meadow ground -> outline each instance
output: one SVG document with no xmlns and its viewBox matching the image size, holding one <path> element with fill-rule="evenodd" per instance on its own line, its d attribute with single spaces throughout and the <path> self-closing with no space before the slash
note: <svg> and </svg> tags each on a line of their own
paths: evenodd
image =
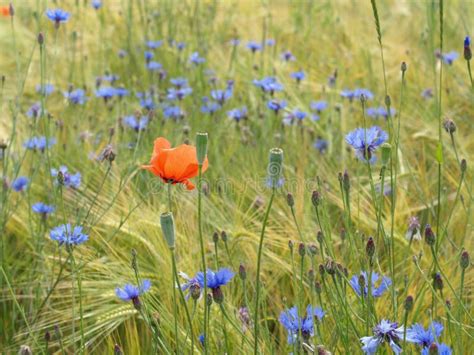
<svg viewBox="0 0 474 355">
<path fill-rule="evenodd" d="M 469 255 L 473 250 L 473 119 L 474 85 L 470 74 L 474 6 L 472 1 L 260 1 L 78 0 L 74 1 L 18 0 L 11 6 L 0 2 L 0 145 L 2 181 L 0 215 L 0 353 L 122 354 L 187 353 L 284 353 L 353 354 L 357 353 L 472 354 L 474 328 L 472 307 L 474 279 Z"/>
</svg>

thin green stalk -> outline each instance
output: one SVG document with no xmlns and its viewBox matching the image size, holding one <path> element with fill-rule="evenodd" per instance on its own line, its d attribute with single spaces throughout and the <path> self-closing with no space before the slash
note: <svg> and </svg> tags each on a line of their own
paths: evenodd
<svg viewBox="0 0 474 355">
<path fill-rule="evenodd" d="M 256 289 L 255 301 L 254 328 L 254 354 L 257 355 L 258 353 L 258 346 L 259 324 L 259 307 L 260 285 L 260 275 L 261 261 L 265 231 L 269 215 L 272 205 L 275 194 L 276 188 L 273 186 L 271 195 L 265 215 L 263 221 L 258 250 L 257 261 Z"/>
<path fill-rule="evenodd" d="M 198 180 L 197 184 L 198 194 L 198 226 L 200 245 L 201 259 L 203 271 L 204 295 L 204 316 L 203 323 L 204 349 L 204 353 L 207 354 L 208 349 L 207 345 L 208 343 L 207 328 L 208 320 L 207 311 L 208 307 L 207 290 L 207 270 L 205 256 L 204 241 L 202 227 L 202 165 L 198 165 Z"/>
<path fill-rule="evenodd" d="M 171 279 L 172 279 L 173 299 L 173 311 L 174 325 L 175 345 L 176 349 L 176 353 L 179 354 L 179 341 L 178 324 L 177 311 L 176 290 L 175 277 L 174 279 L 175 269 L 174 260 L 174 256 L 171 252 L 171 258 L 173 266 L 173 275 Z"/>
</svg>

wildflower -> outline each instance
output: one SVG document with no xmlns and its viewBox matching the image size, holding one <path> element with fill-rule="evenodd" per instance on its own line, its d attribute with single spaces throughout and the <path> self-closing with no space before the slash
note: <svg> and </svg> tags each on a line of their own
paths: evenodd
<svg viewBox="0 0 474 355">
<path fill-rule="evenodd" d="M 178 88 L 182 88 L 183 87 L 188 86 L 188 80 L 185 78 L 179 77 L 177 78 L 171 78 L 170 80 L 171 84 L 172 84 Z"/>
<path fill-rule="evenodd" d="M 239 45 L 240 44 L 240 40 L 237 38 L 232 38 L 229 42 L 230 45 L 235 47 Z"/>
<path fill-rule="evenodd" d="M 140 309 L 141 305 L 139 297 L 146 292 L 151 288 L 151 283 L 148 279 L 144 279 L 139 286 L 137 286 L 130 284 L 125 284 L 123 288 L 116 287 L 115 292 L 117 297 L 124 301 L 131 301 L 136 309 Z"/>
<path fill-rule="evenodd" d="M 211 101 L 206 97 L 204 97 L 202 101 L 203 101 L 203 105 L 201 107 L 201 112 L 211 114 L 211 115 L 220 109 L 222 107 L 218 103 Z"/>
<path fill-rule="evenodd" d="M 292 112 L 286 114 L 283 120 L 283 123 L 286 125 L 291 125 L 295 123 L 295 121 L 298 122 L 302 121 L 307 115 L 308 114 L 304 112 L 297 109 Z"/>
<path fill-rule="evenodd" d="M 52 177 L 56 177 L 62 181 L 62 185 L 72 188 L 77 189 L 80 187 L 81 181 L 81 175 L 78 171 L 76 174 L 70 174 L 67 167 L 66 166 L 62 166 L 58 169 L 51 168 L 51 175 Z"/>
<path fill-rule="evenodd" d="M 429 224 L 428 223 L 425 227 L 425 239 L 426 243 L 430 246 L 433 246 L 436 240 L 436 236 L 434 232 Z"/>
<path fill-rule="evenodd" d="M 36 92 L 40 93 L 42 95 L 47 96 L 51 95 L 54 91 L 55 90 L 54 85 L 50 84 L 46 84 L 42 85 L 38 84 L 36 87 Z"/>
<path fill-rule="evenodd" d="M 196 157 L 196 148 L 192 146 L 184 144 L 174 148 L 171 148 L 170 142 L 161 136 L 154 141 L 154 149 L 150 163 L 150 165 L 144 165 L 141 167 L 151 172 L 156 176 L 161 178 L 165 183 L 178 184 L 184 184 L 188 190 L 194 189 L 194 185 L 188 180 L 198 175 L 198 163 Z M 208 164 L 207 157 L 202 167 L 202 172 L 206 171 Z"/>
<path fill-rule="evenodd" d="M 48 148 L 52 146 L 56 143 L 56 139 L 52 138 L 47 139 L 46 137 L 42 136 L 36 137 L 34 136 L 26 141 L 23 145 L 26 149 L 31 150 L 43 152 Z"/>
<path fill-rule="evenodd" d="M 22 192 L 25 191 L 28 186 L 29 182 L 29 180 L 28 178 L 24 176 L 21 176 L 17 178 L 11 183 L 11 187 L 14 191 L 18 192 Z"/>
<path fill-rule="evenodd" d="M 269 47 L 271 47 L 275 45 L 276 41 L 273 39 L 268 39 L 265 41 L 265 45 Z"/>
<path fill-rule="evenodd" d="M 198 337 L 198 339 L 202 347 L 203 346 L 204 348 L 205 344 L 205 338 L 204 334 L 200 334 Z"/>
<path fill-rule="evenodd" d="M 389 114 L 386 108 L 382 106 L 378 107 L 371 107 L 366 109 L 367 116 L 377 119 L 378 117 L 382 117 L 386 119 L 389 117 Z M 391 117 L 395 116 L 396 112 L 396 110 L 392 108 L 390 108 L 390 118 Z"/>
<path fill-rule="evenodd" d="M 85 91 L 82 89 L 77 89 L 72 91 L 64 92 L 64 96 L 68 101 L 71 104 L 76 104 L 83 105 L 85 102 L 87 98 L 85 96 Z"/>
<path fill-rule="evenodd" d="M 256 86 L 261 88 L 264 92 L 269 92 L 272 96 L 275 92 L 282 91 L 283 89 L 283 85 L 279 83 L 275 77 L 266 77 L 260 80 L 253 80 L 253 84 Z"/>
<path fill-rule="evenodd" d="M 306 309 L 306 318 L 301 318 L 298 314 L 298 310 L 297 305 L 291 308 L 282 312 L 279 317 L 279 321 L 288 332 L 288 336 L 287 340 L 289 344 L 294 344 L 298 339 L 300 332 L 303 339 L 306 343 L 314 334 L 314 322 L 315 318 L 320 322 L 324 316 L 325 312 L 321 308 L 308 305 Z"/>
<path fill-rule="evenodd" d="M 453 134 L 456 130 L 457 128 L 455 122 L 451 119 L 445 119 L 444 123 L 443 121 L 443 126 L 446 132 L 450 134 Z"/>
<path fill-rule="evenodd" d="M 112 84 L 118 80 L 119 78 L 119 76 L 118 75 L 106 73 L 105 75 L 100 78 L 100 80 L 104 81 L 109 82 Z"/>
<path fill-rule="evenodd" d="M 374 126 L 368 129 L 358 128 L 346 135 L 346 142 L 352 146 L 356 151 L 356 155 L 360 160 L 365 161 L 372 163 L 376 162 L 376 157 L 373 153 L 378 147 L 388 139 L 387 133 L 377 126 Z"/>
<path fill-rule="evenodd" d="M 315 148 L 321 153 L 325 153 L 327 151 L 328 147 L 328 141 L 319 137 L 318 137 L 314 143 L 313 146 Z"/>
<path fill-rule="evenodd" d="M 50 232 L 50 239 L 57 241 L 61 245 L 65 244 L 68 246 L 75 246 L 83 243 L 87 241 L 89 237 L 81 231 L 84 229 L 80 226 L 76 226 L 72 227 L 70 223 L 64 224 L 54 228 Z"/>
<path fill-rule="evenodd" d="M 435 321 L 433 321 L 425 331 L 422 325 L 418 323 L 413 325 L 407 329 L 406 336 L 406 341 L 414 343 L 422 347 L 427 347 L 437 340 L 441 335 L 444 328 L 442 324 Z"/>
<path fill-rule="evenodd" d="M 464 271 L 469 266 L 470 262 L 470 256 L 468 252 L 469 251 L 463 250 L 461 254 L 460 261 L 460 266 Z"/>
<path fill-rule="evenodd" d="M 296 80 L 297 83 L 299 83 L 303 80 L 304 80 L 306 76 L 304 71 L 300 70 L 301 71 L 297 71 L 290 74 L 290 77 Z"/>
<path fill-rule="evenodd" d="M 96 96 L 96 97 L 103 98 L 105 102 L 106 102 L 111 99 L 116 95 L 116 89 L 112 87 L 101 87 L 95 92 Z"/>
<path fill-rule="evenodd" d="M 213 300 L 218 304 L 223 303 L 223 295 L 221 287 L 229 283 L 235 274 L 230 270 L 226 268 L 222 268 L 215 272 L 209 268 L 206 272 L 206 278 L 207 286 L 212 292 Z M 200 285 L 203 290 L 204 288 L 204 272 L 197 272 L 196 278 Z"/>
<path fill-rule="evenodd" d="M 296 59 L 292 53 L 288 50 L 284 52 L 281 55 L 282 60 L 283 60 L 287 62 L 291 61 L 295 61 Z"/>
<path fill-rule="evenodd" d="M 47 215 L 48 215 L 54 212 L 55 211 L 55 207 L 54 206 L 45 204 L 41 202 L 38 202 L 34 204 L 33 203 L 32 208 L 33 212 L 42 215 L 44 219 Z"/>
<path fill-rule="evenodd" d="M 251 326 L 252 325 L 251 318 L 249 311 L 247 307 L 240 307 L 238 311 L 238 317 L 242 324 L 242 332 L 246 332 Z"/>
<path fill-rule="evenodd" d="M 441 344 L 437 343 L 433 343 L 428 347 L 424 347 L 421 352 L 421 355 L 430 355 L 434 354 L 443 355 L 450 355 L 452 354 L 452 350 L 446 344 L 442 343 Z"/>
<path fill-rule="evenodd" d="M 202 56 L 201 58 L 198 52 L 193 52 L 189 58 L 189 62 L 194 63 L 192 64 L 198 65 L 205 62 L 205 60 Z"/>
<path fill-rule="evenodd" d="M 147 63 L 147 69 L 151 71 L 157 71 L 161 69 L 162 69 L 162 67 L 161 63 L 155 61 L 151 61 Z"/>
<path fill-rule="evenodd" d="M 140 99 L 140 106 L 145 109 L 150 111 L 155 109 L 156 105 L 153 97 L 148 94 L 142 95 L 141 93 L 137 93 L 137 95 Z"/>
<path fill-rule="evenodd" d="M 253 41 L 249 41 L 246 46 L 252 53 L 254 53 L 258 51 L 262 50 L 262 45 L 259 43 Z"/>
<path fill-rule="evenodd" d="M 163 109 L 163 113 L 165 117 L 170 118 L 178 119 L 184 116 L 184 112 L 182 110 L 179 106 L 165 106 Z"/>
<path fill-rule="evenodd" d="M 364 297 L 368 296 L 368 277 L 367 272 L 363 271 L 358 275 L 353 275 L 349 282 L 354 291 L 357 295 L 362 296 L 362 292 Z M 379 286 L 376 286 L 377 282 L 379 279 L 379 273 L 373 272 L 371 276 L 371 293 L 372 297 L 381 297 L 388 289 L 391 286 L 392 282 L 390 278 L 383 276 Z M 363 279 L 363 292 L 361 289 L 360 280 Z"/>
<path fill-rule="evenodd" d="M 0 13 L 3 17 L 7 17 L 10 16 L 10 7 L 8 6 L 1 6 L 0 9 Z"/>
<path fill-rule="evenodd" d="M 58 8 L 56 9 L 49 9 L 46 11 L 46 15 L 49 19 L 55 23 L 55 27 L 59 29 L 60 23 L 64 23 L 68 21 L 70 17 L 70 13 Z"/>
<path fill-rule="evenodd" d="M 430 99 L 434 97 L 432 88 L 427 88 L 422 91 L 421 96 L 425 99 Z"/>
<path fill-rule="evenodd" d="M 379 324 L 374 327 L 373 330 L 374 335 L 372 336 L 363 337 L 360 339 L 363 345 L 362 348 L 365 354 L 375 354 L 379 346 L 385 342 L 388 342 L 391 348 L 395 354 L 400 354 L 402 350 L 399 344 L 403 337 L 403 326 L 398 327 L 398 323 L 382 319 Z"/>
<path fill-rule="evenodd" d="M 119 97 L 120 99 L 124 97 L 129 95 L 129 91 L 126 89 L 122 87 L 119 87 L 115 88 L 115 96 Z"/>
<path fill-rule="evenodd" d="M 349 99 L 349 101 L 353 101 L 355 99 L 360 99 L 362 95 L 364 96 L 366 100 L 370 100 L 374 97 L 373 93 L 369 90 L 364 88 L 357 88 L 353 90 L 348 90 L 346 89 L 341 91 L 340 96 L 341 94 L 341 97 Z"/>
<path fill-rule="evenodd" d="M 247 117 L 247 109 L 244 105 L 244 107 L 238 108 L 236 108 L 227 112 L 227 116 L 231 119 L 235 120 L 237 122 Z"/>
<path fill-rule="evenodd" d="M 148 116 L 143 116 L 138 119 L 136 116 L 132 115 L 128 116 L 127 116 L 123 119 L 123 123 L 137 132 L 145 130 L 148 124 L 149 119 Z"/>
<path fill-rule="evenodd" d="M 96 160 L 100 162 L 102 162 L 105 160 L 109 161 L 109 163 L 111 163 L 115 160 L 116 154 L 112 146 L 110 144 L 106 146 L 97 157 Z"/>
<path fill-rule="evenodd" d="M 275 112 L 275 114 L 278 114 L 280 110 L 284 109 L 287 105 L 287 102 L 284 100 L 280 100 L 274 99 L 267 102 L 267 107 L 271 110 Z"/>
<path fill-rule="evenodd" d="M 215 100 L 221 105 L 223 105 L 225 101 L 229 100 L 232 96 L 233 93 L 232 88 L 229 88 L 225 90 L 215 90 L 211 91 L 211 97 Z"/>
<path fill-rule="evenodd" d="M 414 216 L 413 216 L 409 218 L 409 222 L 408 229 L 406 234 L 406 238 L 409 240 L 420 240 L 422 239 L 420 231 L 421 230 L 421 226 L 418 217 Z"/>
<path fill-rule="evenodd" d="M 149 51 L 145 51 L 144 54 L 145 59 L 148 64 L 154 56 L 154 53 Z"/>
<path fill-rule="evenodd" d="M 328 107 L 328 103 L 325 101 L 312 101 L 310 105 L 311 110 L 313 110 L 319 113 L 320 113 Z"/>
<path fill-rule="evenodd" d="M 37 118 L 40 116 L 41 112 L 41 105 L 38 101 L 37 103 L 35 103 L 31 106 L 30 107 L 26 113 L 26 115 L 30 118 Z"/>
<path fill-rule="evenodd" d="M 459 53 L 454 51 L 452 51 L 447 53 L 441 54 L 441 58 L 445 64 L 452 65 L 454 61 L 455 60 L 459 57 Z"/>
<path fill-rule="evenodd" d="M 468 36 L 466 36 L 464 40 L 464 50 L 463 55 L 465 60 L 469 61 L 472 59 L 471 42 L 470 37 Z"/>
<path fill-rule="evenodd" d="M 101 8 L 102 6 L 102 0 L 92 0 L 91 4 L 94 9 L 97 10 Z"/>
<path fill-rule="evenodd" d="M 171 101 L 177 100 L 181 100 L 192 93 L 192 88 L 188 87 L 184 87 L 180 88 L 169 88 L 168 90 L 167 99 Z"/>
<path fill-rule="evenodd" d="M 156 49 L 162 46 L 163 42 L 164 41 L 160 40 L 154 41 L 150 40 L 146 42 L 146 46 L 151 49 Z"/>
</svg>

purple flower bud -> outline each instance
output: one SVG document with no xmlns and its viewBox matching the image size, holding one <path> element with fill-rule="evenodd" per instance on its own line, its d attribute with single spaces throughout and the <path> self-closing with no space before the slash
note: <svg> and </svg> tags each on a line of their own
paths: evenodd
<svg viewBox="0 0 474 355">
<path fill-rule="evenodd" d="M 429 224 L 428 223 L 425 227 L 425 239 L 428 245 L 433 246 L 435 242 L 436 238 L 434 232 Z"/>
</svg>

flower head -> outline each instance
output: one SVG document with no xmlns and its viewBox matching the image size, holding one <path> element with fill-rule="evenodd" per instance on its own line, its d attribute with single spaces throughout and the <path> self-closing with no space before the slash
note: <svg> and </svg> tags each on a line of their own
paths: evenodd
<svg viewBox="0 0 474 355">
<path fill-rule="evenodd" d="M 40 202 L 38 202 L 34 204 L 33 203 L 32 208 L 33 212 L 41 215 L 45 217 L 55 211 L 55 207 L 51 205 L 47 205 L 47 204 Z"/>
<path fill-rule="evenodd" d="M 55 23 L 55 27 L 57 28 L 59 27 L 60 23 L 64 23 L 68 21 L 70 17 L 70 13 L 61 9 L 57 8 L 58 9 L 49 9 L 46 11 L 46 15 L 49 19 Z"/>
<path fill-rule="evenodd" d="M 207 283 L 207 287 L 211 289 L 216 289 L 229 283 L 235 274 L 230 269 L 222 268 L 215 272 L 209 268 L 206 273 Z M 202 288 L 204 288 L 204 272 L 198 272 L 196 276 L 197 281 L 199 282 Z"/>
<path fill-rule="evenodd" d="M 163 42 L 162 40 L 158 40 L 154 41 L 150 40 L 146 42 L 146 46 L 151 49 L 156 49 L 162 46 Z"/>
<path fill-rule="evenodd" d="M 284 109 L 287 105 L 287 102 L 284 100 L 280 100 L 274 99 L 267 102 L 267 107 L 271 110 L 275 112 L 275 114 L 278 114 L 280 110 Z"/>
<path fill-rule="evenodd" d="M 143 116 L 138 119 L 136 116 L 132 115 L 128 116 L 127 116 L 123 119 L 123 123 L 137 132 L 145 130 L 147 126 L 149 121 L 148 116 Z"/>
<path fill-rule="evenodd" d="M 298 83 L 305 79 L 306 76 L 304 71 L 300 70 L 299 71 L 293 72 L 290 74 L 291 78 L 295 79 Z"/>
<path fill-rule="evenodd" d="M 406 234 L 406 238 L 409 240 L 420 240 L 422 239 L 420 231 L 421 230 L 421 226 L 418 217 L 414 216 L 413 216 L 409 218 L 408 225 L 408 229 Z"/>
<path fill-rule="evenodd" d="M 291 61 L 295 61 L 296 59 L 292 53 L 288 50 L 284 52 L 281 55 L 282 60 L 287 61 L 285 62 Z"/>
<path fill-rule="evenodd" d="M 422 347 L 429 347 L 432 343 L 436 342 L 439 337 L 440 337 L 443 330 L 444 329 L 442 324 L 435 321 L 433 321 L 428 327 L 427 329 L 424 329 L 422 325 L 418 323 L 413 325 L 407 329 L 406 337 L 406 341 L 414 343 Z"/>
<path fill-rule="evenodd" d="M 452 65 L 455 60 L 459 57 L 459 53 L 455 51 L 451 51 L 451 52 L 441 54 L 441 58 L 445 64 Z"/>
<path fill-rule="evenodd" d="M 96 97 L 103 98 L 106 102 L 111 99 L 116 95 L 116 89 L 112 87 L 102 87 L 95 91 Z"/>
<path fill-rule="evenodd" d="M 379 346 L 385 342 L 387 342 L 395 354 L 400 354 L 402 350 L 399 344 L 403 336 L 403 326 L 398 327 L 398 323 L 382 319 L 379 324 L 374 327 L 373 330 L 374 336 L 369 336 L 363 337 L 360 339 L 363 345 L 362 348 L 365 354 L 375 354 Z"/>
<path fill-rule="evenodd" d="M 161 63 L 154 61 L 149 61 L 146 66 L 148 70 L 153 71 L 157 71 L 161 69 L 162 69 L 162 67 Z"/>
<path fill-rule="evenodd" d="M 55 89 L 53 84 L 46 84 L 42 85 L 38 84 L 36 87 L 36 92 L 40 93 L 42 95 L 47 96 L 51 95 L 54 91 Z"/>
<path fill-rule="evenodd" d="M 200 56 L 198 52 L 193 52 L 189 58 L 189 62 L 194 63 L 192 64 L 198 65 L 205 62 L 205 60 L 204 58 Z"/>
<path fill-rule="evenodd" d="M 29 182 L 29 180 L 28 178 L 24 176 L 21 176 L 17 178 L 11 183 L 11 187 L 14 191 L 18 192 L 22 192 L 25 191 L 28 186 Z"/>
<path fill-rule="evenodd" d="M 43 152 L 48 148 L 49 148 L 55 144 L 56 142 L 55 138 L 51 138 L 47 139 L 47 138 L 43 136 L 38 136 L 40 137 L 33 137 L 27 140 L 23 145 L 26 149 L 30 150 Z"/>
<path fill-rule="evenodd" d="M 62 166 L 57 169 L 52 168 L 51 171 L 51 176 L 54 177 L 60 178 L 64 186 L 72 188 L 77 189 L 80 187 L 81 181 L 81 175 L 78 171 L 76 174 L 71 174 L 66 166 Z M 58 176 L 61 175 L 61 177 Z"/>
<path fill-rule="evenodd" d="M 64 96 L 68 101 L 71 104 L 76 104 L 83 105 L 85 102 L 87 98 L 85 96 L 85 91 L 82 89 L 76 89 L 76 90 L 64 92 Z"/>
<path fill-rule="evenodd" d="M 312 101 L 310 105 L 311 110 L 313 110 L 319 113 L 320 113 L 328 107 L 328 103 L 325 101 Z"/>
<path fill-rule="evenodd" d="M 253 84 L 256 86 L 261 88 L 264 92 L 268 92 L 273 95 L 274 92 L 282 91 L 283 89 L 283 85 L 277 81 L 278 80 L 274 77 L 266 77 L 260 80 L 253 80 Z"/>
<path fill-rule="evenodd" d="M 288 343 L 293 344 L 298 338 L 300 332 L 304 341 L 308 341 L 310 337 L 314 336 L 314 321 L 315 317 L 320 322 L 324 316 L 325 312 L 321 308 L 308 305 L 306 311 L 306 317 L 302 318 L 298 315 L 298 310 L 297 305 L 291 308 L 282 312 L 281 313 L 279 319 L 280 322 L 288 332 Z"/>
<path fill-rule="evenodd" d="M 102 6 L 102 0 L 92 0 L 91 4 L 94 9 L 97 10 L 101 8 Z"/>
<path fill-rule="evenodd" d="M 388 289 L 392 283 L 391 279 L 385 276 L 384 275 L 378 286 L 376 286 L 377 282 L 379 279 L 379 274 L 374 271 L 371 275 L 371 293 L 373 297 L 379 297 L 383 295 Z M 353 289 L 359 296 L 363 295 L 365 297 L 368 293 L 368 276 L 366 272 L 362 271 L 359 275 L 355 275 L 350 279 L 350 284 Z M 365 286 L 363 290 L 361 290 L 360 280 L 362 279 L 364 280 Z"/>
<path fill-rule="evenodd" d="M 431 354 L 436 353 L 439 355 L 451 355 L 452 351 L 450 347 L 443 343 L 439 344 L 440 343 L 432 343 L 429 347 L 424 347 L 421 351 L 421 355 L 433 355 Z"/>
<path fill-rule="evenodd" d="M 139 296 L 148 291 L 151 287 L 151 283 L 148 279 L 144 279 L 139 287 L 131 284 L 126 284 L 121 288 L 117 287 L 115 290 L 117 297 L 124 301 L 129 301 L 139 297 Z"/>
<path fill-rule="evenodd" d="M 261 44 L 254 41 L 249 41 L 246 46 L 252 53 L 254 53 L 261 50 L 262 49 L 262 45 Z"/>
<path fill-rule="evenodd" d="M 68 222 L 68 224 L 64 224 L 54 228 L 50 232 L 50 239 L 57 241 L 61 245 L 65 244 L 69 246 L 73 246 L 81 244 L 88 240 L 88 235 L 84 234 L 81 226 L 76 226 L 72 227 Z"/>
<path fill-rule="evenodd" d="M 317 138 L 313 145 L 313 147 L 317 149 L 320 153 L 323 153 L 327 151 L 328 147 L 328 141 L 320 137 L 318 138 Z"/>
<path fill-rule="evenodd" d="M 41 103 L 38 102 L 31 105 L 26 114 L 29 118 L 34 118 L 34 119 L 39 117 L 41 113 Z M 44 112 L 46 112 L 45 110 Z"/>
<path fill-rule="evenodd" d="M 156 176 L 161 178 L 165 183 L 178 184 L 184 184 L 188 190 L 194 189 L 194 185 L 188 180 L 198 175 L 198 164 L 196 156 L 196 148 L 192 146 L 185 144 L 172 148 L 170 142 L 162 137 L 160 137 L 155 140 L 153 154 L 149 165 L 144 165 L 141 167 L 151 172 Z M 202 172 L 206 171 L 208 164 L 207 157 L 202 167 Z"/>
<path fill-rule="evenodd" d="M 388 139 L 387 133 L 377 126 L 374 126 L 368 129 L 358 128 L 346 135 L 346 142 L 352 146 L 356 150 L 356 155 L 360 160 L 365 161 L 372 163 L 376 162 L 376 157 L 374 153 L 377 148 Z"/>
<path fill-rule="evenodd" d="M 244 107 L 238 108 L 233 109 L 227 112 L 227 116 L 231 119 L 235 120 L 237 122 L 247 117 L 247 109 L 244 105 Z"/>
</svg>

